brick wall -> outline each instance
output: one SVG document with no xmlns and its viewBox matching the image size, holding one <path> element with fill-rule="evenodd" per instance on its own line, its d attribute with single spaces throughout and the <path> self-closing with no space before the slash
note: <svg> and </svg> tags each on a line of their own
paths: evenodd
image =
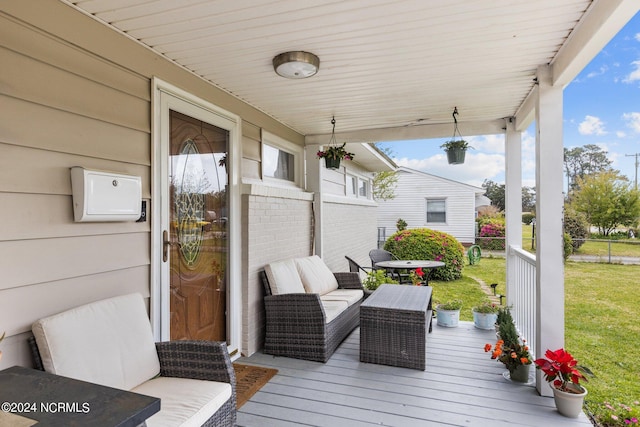
<svg viewBox="0 0 640 427">
<path fill-rule="evenodd" d="M 242 200 L 243 248 L 242 270 L 245 276 L 242 281 L 245 287 L 243 291 L 243 345 L 244 353 L 250 355 L 262 347 L 264 338 L 264 319 L 263 290 L 257 274 L 267 263 L 283 259 L 310 255 L 312 235 L 312 194 L 296 191 L 267 189 L 263 191 L 255 188 L 250 194 L 244 195 Z"/>
</svg>

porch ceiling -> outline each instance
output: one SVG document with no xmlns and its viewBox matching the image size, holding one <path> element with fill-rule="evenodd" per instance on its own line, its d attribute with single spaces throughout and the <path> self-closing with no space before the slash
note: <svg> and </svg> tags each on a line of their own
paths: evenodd
<svg viewBox="0 0 640 427">
<path fill-rule="evenodd" d="M 99 19 L 266 113 L 307 137 L 307 144 L 320 141 L 319 135 L 331 132 L 330 118 L 335 115 L 337 132 L 352 140 L 374 141 L 384 139 L 448 136 L 452 134 L 452 109 L 457 105 L 461 132 L 480 133 L 501 128 L 502 118 L 516 116 L 523 123 L 531 119 L 527 98 L 535 86 L 534 78 L 538 66 L 551 63 L 557 84 L 567 84 L 626 22 L 639 7 L 636 0 L 492 0 L 243 0 L 83 0 L 73 1 L 61 0 Z M 316 76 L 301 80 L 289 80 L 274 74 L 271 59 L 279 53 L 292 50 L 311 51 L 320 57 L 320 69 Z"/>
</svg>

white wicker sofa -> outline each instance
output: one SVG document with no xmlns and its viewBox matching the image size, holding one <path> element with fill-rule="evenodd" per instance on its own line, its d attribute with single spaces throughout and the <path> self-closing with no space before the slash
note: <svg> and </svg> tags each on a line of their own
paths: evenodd
<svg viewBox="0 0 640 427">
<path fill-rule="evenodd" d="M 349 272 L 332 273 L 318 255 L 300 258 L 288 259 L 268 264 L 260 274 L 265 291 L 266 328 L 264 350 L 268 354 L 324 362 L 328 360 L 338 346 L 359 324 L 359 309 L 364 297 L 362 285 L 358 274 Z"/>
<path fill-rule="evenodd" d="M 148 427 L 225 426 L 231 427 L 236 425 L 236 404 L 235 375 L 225 343 L 206 341 L 175 341 L 155 343 L 142 296 L 136 293 L 107 299 L 78 307 L 37 321 L 32 326 L 33 338 L 31 342 L 36 367 L 51 373 L 160 398 L 161 410 L 146 421 Z"/>
</svg>

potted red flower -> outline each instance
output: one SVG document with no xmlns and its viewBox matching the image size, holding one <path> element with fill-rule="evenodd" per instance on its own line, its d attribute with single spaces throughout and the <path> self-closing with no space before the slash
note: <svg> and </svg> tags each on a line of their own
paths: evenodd
<svg viewBox="0 0 640 427">
<path fill-rule="evenodd" d="M 580 414 L 587 391 L 580 383 L 581 380 L 587 381 L 586 375 L 593 375 L 591 371 L 587 368 L 579 365 L 576 359 L 567 351 L 562 348 L 554 351 L 546 350 L 545 357 L 534 360 L 536 368 L 543 370 L 545 380 L 549 382 L 554 394 L 554 399 L 556 407 L 561 414 L 570 417 L 576 417 Z"/>
</svg>

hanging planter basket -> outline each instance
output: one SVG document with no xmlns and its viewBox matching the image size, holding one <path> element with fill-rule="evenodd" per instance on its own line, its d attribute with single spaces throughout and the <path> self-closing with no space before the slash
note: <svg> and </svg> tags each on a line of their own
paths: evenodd
<svg viewBox="0 0 640 427">
<path fill-rule="evenodd" d="M 458 129 L 458 127 L 456 115 L 458 114 L 457 107 L 454 107 L 453 115 L 454 123 L 454 131 L 451 139 L 440 146 L 446 151 L 448 163 L 455 165 L 464 163 L 467 149 L 472 148 L 468 144 L 462 137 Z"/>
<path fill-rule="evenodd" d="M 459 164 L 463 164 L 465 160 L 466 150 L 467 149 L 457 148 L 453 148 L 446 150 L 446 152 L 449 165 L 450 164 L 456 165 Z"/>
<path fill-rule="evenodd" d="M 335 137 L 335 118 L 332 118 L 331 122 L 333 127 L 331 137 L 328 146 L 323 150 L 317 151 L 317 158 L 324 158 L 325 162 L 325 168 L 328 169 L 335 170 L 339 168 L 342 159 L 352 160 L 355 154 L 347 151 L 346 150 L 346 142 L 341 145 L 337 145 Z"/>
<path fill-rule="evenodd" d="M 334 170 L 339 168 L 340 166 L 341 159 L 337 158 L 334 158 L 324 157 L 326 170 L 327 169 L 332 169 Z"/>
</svg>

